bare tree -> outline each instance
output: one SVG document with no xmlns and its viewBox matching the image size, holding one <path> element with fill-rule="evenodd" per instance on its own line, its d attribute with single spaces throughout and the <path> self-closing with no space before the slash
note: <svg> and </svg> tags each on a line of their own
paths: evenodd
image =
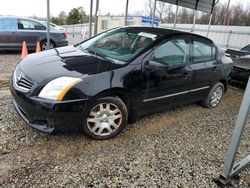
<svg viewBox="0 0 250 188">
<path fill-rule="evenodd" d="M 146 1 L 144 5 L 145 9 L 145 14 L 150 17 L 153 15 L 154 1 L 155 0 L 147 0 L 147 3 Z"/>
<path fill-rule="evenodd" d="M 174 21 L 174 16 L 175 16 L 173 12 L 173 6 L 170 4 L 168 4 L 166 8 L 165 22 L 166 21 L 168 23 L 173 23 Z"/>
<path fill-rule="evenodd" d="M 180 23 L 187 24 L 188 24 L 192 23 L 193 17 L 193 13 L 192 11 L 188 11 L 188 9 L 186 8 L 181 8 L 178 15 L 179 19 L 178 19 Z"/>
<path fill-rule="evenodd" d="M 229 1 L 223 4 L 221 3 L 217 3 L 213 11 L 213 16 L 211 24 L 218 25 L 235 25 L 250 26 L 250 2 L 247 7 L 243 7 L 240 3 L 230 6 L 230 0 L 227 0 Z M 175 14 L 174 14 L 173 10 L 173 6 L 171 4 L 167 4 L 163 2 L 158 2 L 156 8 L 156 17 L 160 18 L 162 22 L 173 23 Z M 188 10 L 187 8 L 181 8 L 177 17 L 179 23 L 192 23 L 193 17 L 193 12 Z M 144 14 L 147 16 L 152 16 L 153 12 L 154 0 L 146 0 L 148 1 L 144 4 L 145 10 Z M 203 24 L 208 24 L 210 15 L 207 13 L 199 13 L 199 14 L 196 20 L 196 23 Z"/>
<path fill-rule="evenodd" d="M 161 21 L 163 21 L 163 16 L 164 18 L 166 13 L 167 7 L 165 2 L 164 2 L 159 1 L 157 2 L 156 11 Z"/>
<path fill-rule="evenodd" d="M 227 7 L 226 5 L 226 10 L 224 14 L 224 25 L 228 25 L 229 23 L 230 15 L 230 11 L 229 13 L 230 10 L 229 9 L 230 5 L 230 1 L 232 0 L 228 0 Z"/>
<path fill-rule="evenodd" d="M 247 10 L 244 10 L 242 6 L 242 5 L 239 4 L 234 6 L 230 9 L 229 15 L 230 21 L 231 26 L 232 25 L 245 25 L 245 19 L 247 19 L 246 14 L 247 16 Z"/>
</svg>

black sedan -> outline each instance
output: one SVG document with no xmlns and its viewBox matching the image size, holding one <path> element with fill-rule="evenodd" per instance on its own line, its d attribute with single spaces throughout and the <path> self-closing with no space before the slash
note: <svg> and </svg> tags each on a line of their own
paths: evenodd
<svg viewBox="0 0 250 188">
<path fill-rule="evenodd" d="M 36 54 L 32 54 L 23 59 L 17 66 L 14 72 L 10 89 L 13 97 L 13 102 L 16 110 L 25 122 L 32 127 L 45 132 L 51 132 L 60 130 L 73 131 L 82 131 L 85 135 L 97 139 L 106 139 L 116 136 L 129 123 L 134 122 L 140 115 L 153 112 L 161 108 L 166 108 L 186 103 L 199 102 L 209 108 L 214 108 L 219 104 L 224 93 L 227 89 L 229 76 L 232 68 L 232 61 L 221 52 L 212 41 L 204 37 L 194 34 L 159 28 L 145 27 L 121 27 L 104 32 L 77 45 L 53 49 Z"/>
</svg>

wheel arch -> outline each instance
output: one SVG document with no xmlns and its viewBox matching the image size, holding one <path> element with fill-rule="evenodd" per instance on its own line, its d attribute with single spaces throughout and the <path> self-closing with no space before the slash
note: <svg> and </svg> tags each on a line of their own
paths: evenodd
<svg viewBox="0 0 250 188">
<path fill-rule="evenodd" d="M 136 120 L 138 116 L 138 105 L 137 105 L 140 99 L 138 98 L 140 97 L 136 97 L 135 94 L 132 93 L 123 88 L 113 88 L 101 92 L 94 96 L 94 99 L 103 98 L 103 97 L 112 96 L 120 98 L 124 103 L 127 108 L 128 114 L 128 123 L 134 123 Z"/>
<path fill-rule="evenodd" d="M 222 79 L 218 82 L 220 82 L 224 85 L 224 89 L 225 91 L 223 92 L 226 92 L 228 88 L 228 81 L 224 79 Z"/>
</svg>

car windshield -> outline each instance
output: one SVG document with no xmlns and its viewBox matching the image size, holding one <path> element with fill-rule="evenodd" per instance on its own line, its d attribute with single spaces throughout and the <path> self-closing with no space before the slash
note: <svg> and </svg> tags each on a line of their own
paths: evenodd
<svg viewBox="0 0 250 188">
<path fill-rule="evenodd" d="M 141 52 L 155 40 L 157 39 L 157 35 L 151 33 L 143 32 L 139 31 L 135 29 L 123 28 L 119 28 L 121 29 L 116 29 L 108 31 L 90 39 L 80 44 L 79 44 L 81 49 L 90 53 L 103 57 L 114 60 L 122 61 L 123 62 L 127 62 Z"/>
<path fill-rule="evenodd" d="M 250 45 L 248 45 L 244 47 L 240 50 L 250 52 Z"/>
</svg>

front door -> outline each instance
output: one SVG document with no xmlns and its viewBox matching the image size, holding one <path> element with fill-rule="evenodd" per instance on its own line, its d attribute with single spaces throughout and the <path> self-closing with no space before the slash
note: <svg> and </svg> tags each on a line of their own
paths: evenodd
<svg viewBox="0 0 250 188">
<path fill-rule="evenodd" d="M 146 84 L 145 88 L 145 93 L 143 99 L 143 106 L 157 106 L 162 105 L 167 106 L 171 106 L 177 103 L 181 103 L 188 99 L 186 97 L 189 90 L 191 86 L 192 75 L 192 71 L 189 63 L 190 59 L 190 44 L 188 39 L 183 38 L 174 38 L 163 43 L 156 48 L 149 57 L 145 60 L 144 67 L 144 79 Z M 154 68 L 150 69 L 150 64 L 155 64 Z M 160 66 L 157 69 L 157 63 Z M 149 64 L 149 66 L 146 65 Z"/>
</svg>

